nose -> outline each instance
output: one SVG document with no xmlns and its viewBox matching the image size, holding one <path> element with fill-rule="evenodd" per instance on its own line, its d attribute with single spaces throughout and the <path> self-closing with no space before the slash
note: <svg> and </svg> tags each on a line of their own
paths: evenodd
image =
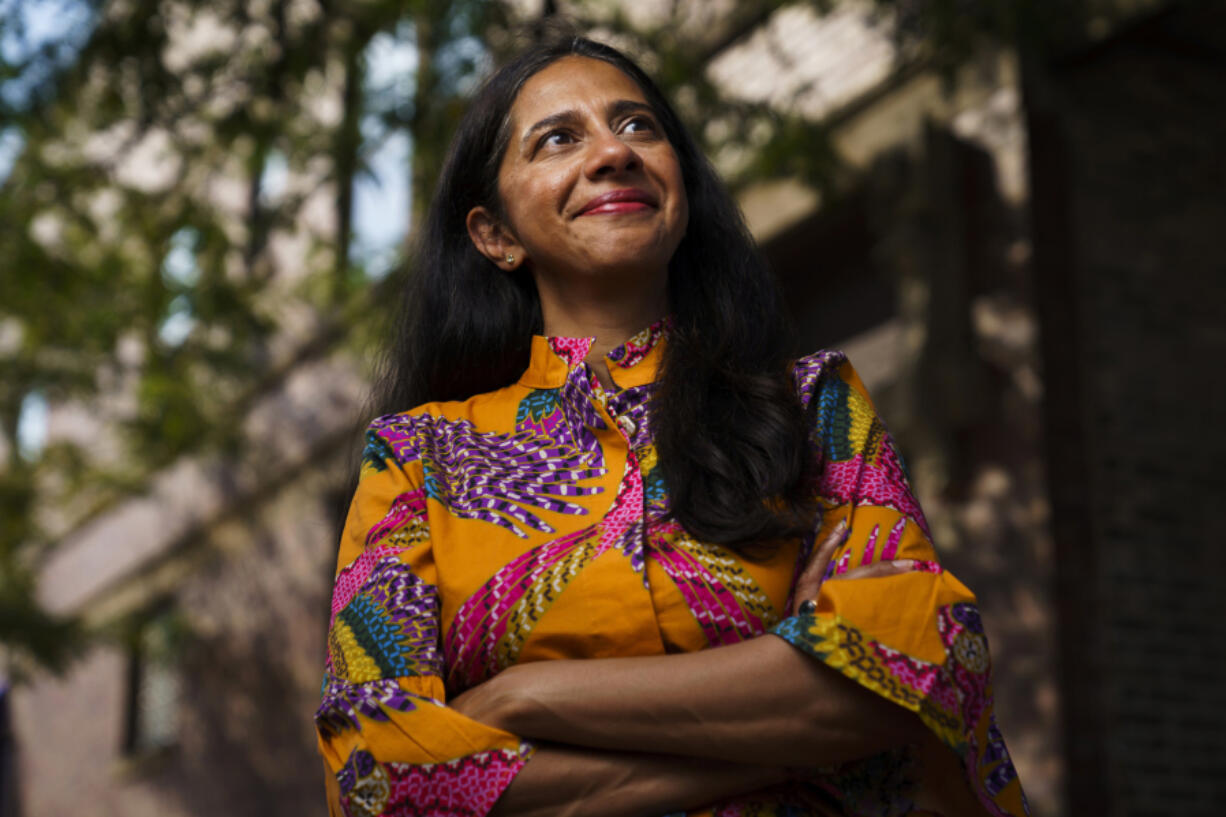
<svg viewBox="0 0 1226 817">
<path fill-rule="evenodd" d="M 611 131 L 603 130 L 592 137 L 589 155 L 585 163 L 585 171 L 590 178 L 613 175 L 638 168 L 642 162 L 633 148 Z"/>
</svg>

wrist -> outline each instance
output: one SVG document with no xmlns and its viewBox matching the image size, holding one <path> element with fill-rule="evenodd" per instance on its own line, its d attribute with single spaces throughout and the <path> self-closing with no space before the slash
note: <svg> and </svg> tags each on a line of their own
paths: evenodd
<svg viewBox="0 0 1226 817">
<path fill-rule="evenodd" d="M 493 728 L 519 734 L 516 729 L 517 695 L 518 686 L 515 682 L 513 668 L 509 668 L 452 698 L 447 702 L 449 707 L 461 715 Z"/>
<path fill-rule="evenodd" d="M 548 699 L 549 692 L 541 685 L 549 679 L 549 670 L 557 670 L 556 661 L 515 665 L 497 676 L 500 682 L 497 692 L 497 703 L 498 715 L 505 729 L 521 736 L 551 739 L 549 735 L 541 734 L 540 714 L 543 710 L 541 703 Z"/>
<path fill-rule="evenodd" d="M 575 730 L 599 721 L 601 716 L 588 708 L 589 700 L 581 691 L 591 688 L 593 679 L 587 674 L 592 662 L 566 659 L 557 659 L 517 665 L 499 675 L 500 685 L 497 691 L 499 716 L 503 721 L 505 729 L 523 737 L 570 743 L 576 736 Z"/>
<path fill-rule="evenodd" d="M 522 729 L 524 722 L 523 686 L 518 682 L 522 675 L 519 671 L 520 666 L 513 666 L 490 679 L 489 683 L 495 684 L 490 701 L 493 715 L 499 728 L 523 736 Z"/>
</svg>

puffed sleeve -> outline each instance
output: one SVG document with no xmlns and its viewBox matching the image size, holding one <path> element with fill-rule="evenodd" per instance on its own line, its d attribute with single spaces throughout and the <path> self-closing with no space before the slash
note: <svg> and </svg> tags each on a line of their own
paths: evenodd
<svg viewBox="0 0 1226 817">
<path fill-rule="evenodd" d="M 332 600 L 322 700 L 315 717 L 319 746 L 327 767 L 336 775 L 343 803 L 350 817 L 384 815 L 486 815 L 529 757 L 533 747 L 513 734 L 483 725 L 447 707 L 442 672 L 438 592 L 420 463 L 407 463 L 386 437 L 391 424 L 383 417 L 368 427 L 360 480 L 348 514 L 340 546 Z"/>
<path fill-rule="evenodd" d="M 922 510 L 914 498 L 902 460 L 856 373 L 840 353 L 824 352 L 800 360 L 794 369 L 799 395 L 814 414 L 813 449 L 820 459 L 818 493 L 824 513 L 819 540 L 845 517 L 851 532 L 832 560 L 830 572 L 836 575 L 879 560 L 915 559 L 915 570 L 890 576 L 822 582 L 815 612 L 785 618 L 771 630 L 774 634 L 870 690 L 913 712 L 959 757 L 971 788 L 990 815 L 1021 815 L 1027 813 L 1023 792 L 994 717 L 988 646 L 973 593 L 939 564 Z"/>
</svg>

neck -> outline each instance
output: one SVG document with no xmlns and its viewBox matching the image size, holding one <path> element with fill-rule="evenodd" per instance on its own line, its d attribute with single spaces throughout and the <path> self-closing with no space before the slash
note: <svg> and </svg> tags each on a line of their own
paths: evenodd
<svg viewBox="0 0 1226 817">
<path fill-rule="evenodd" d="M 661 274 L 646 282 L 640 281 L 630 285 L 620 282 L 613 286 L 601 281 L 577 282 L 572 279 L 559 286 L 542 276 L 536 278 L 541 307 L 544 333 L 549 336 L 595 337 L 587 359 L 602 380 L 604 367 L 598 365 L 611 350 L 664 315 L 667 310 L 666 274 Z"/>
</svg>

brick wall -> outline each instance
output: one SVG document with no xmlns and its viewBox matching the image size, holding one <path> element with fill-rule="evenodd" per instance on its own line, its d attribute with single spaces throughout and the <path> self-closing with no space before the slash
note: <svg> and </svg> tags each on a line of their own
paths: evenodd
<svg viewBox="0 0 1226 817">
<path fill-rule="evenodd" d="M 1178 4 L 1089 50 L 1030 75 L 1035 177 L 1036 261 L 1039 267 L 1048 394 L 1047 412 L 1060 586 L 1072 814 L 1205 815 L 1218 813 L 1226 785 L 1226 651 L 1226 550 L 1216 536 L 1223 481 L 1226 332 L 1226 156 L 1226 11 L 1220 3 Z"/>
<path fill-rule="evenodd" d="M 1062 814 L 1063 758 L 1059 739 L 1060 693 L 1057 682 L 1050 528 L 1041 439 L 1039 348 L 1023 191 L 1008 172 L 1024 159 L 1024 119 L 1018 99 L 992 93 L 981 108 L 964 110 L 957 125 L 933 120 L 917 134 L 903 134 L 896 149 L 881 155 L 841 199 L 829 202 L 810 219 L 778 235 L 764 248 L 783 281 L 806 352 L 822 346 L 844 349 L 864 379 L 905 456 L 943 563 L 977 594 L 992 650 L 997 715 L 1036 815 Z"/>
<path fill-rule="evenodd" d="M 324 815 L 323 768 L 316 750 L 312 716 L 318 704 L 338 524 L 335 493 L 356 461 L 357 437 L 342 446 L 208 529 L 197 547 L 177 562 L 179 580 L 160 606 L 173 610 L 183 632 L 171 668 L 178 682 L 171 744 L 156 751 L 125 752 L 125 730 L 130 727 L 131 663 L 124 637 L 105 639 L 61 679 L 39 678 L 15 692 L 14 711 L 21 776 L 21 814 L 29 816 L 82 814 L 101 817 L 184 817 L 191 815 Z"/>
</svg>

